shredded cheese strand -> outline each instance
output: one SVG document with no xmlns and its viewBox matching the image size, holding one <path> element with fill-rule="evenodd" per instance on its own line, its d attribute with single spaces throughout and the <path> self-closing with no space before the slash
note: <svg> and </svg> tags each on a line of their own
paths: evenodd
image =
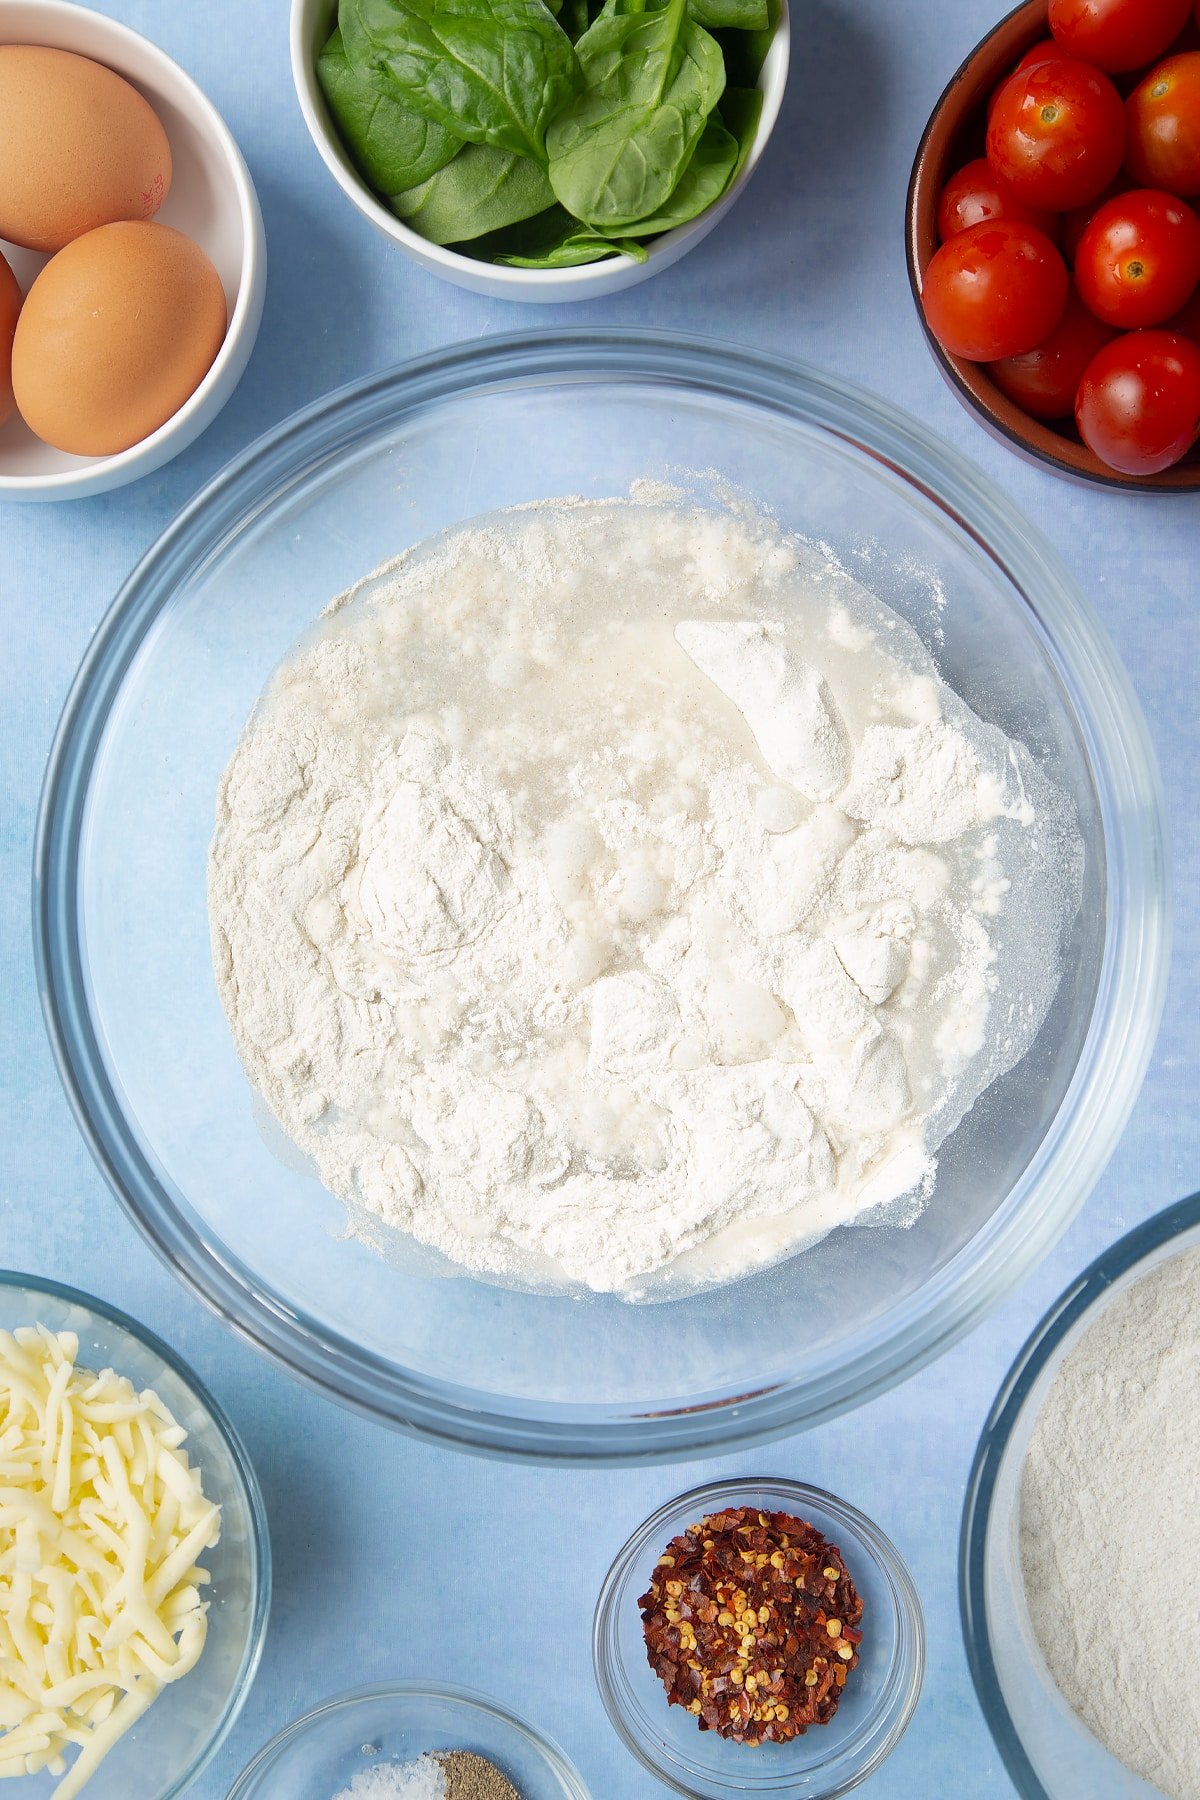
<svg viewBox="0 0 1200 1800">
<path fill-rule="evenodd" d="M 187 1435 L 155 1392 L 137 1390 L 110 1369 L 97 1374 L 77 1367 L 78 1338 L 40 1326 L 0 1332 L 0 1779 L 48 1771 L 61 1777 L 52 1800 L 75 1800 L 110 1749 L 140 1718 L 165 1686 L 192 1670 L 205 1647 L 208 1605 L 200 1591 L 209 1578 L 196 1559 L 220 1540 L 220 1508 L 205 1498 L 199 1473 L 191 1467 L 183 1447 Z M 68 1771 L 65 1752 L 79 1750 Z"/>
</svg>

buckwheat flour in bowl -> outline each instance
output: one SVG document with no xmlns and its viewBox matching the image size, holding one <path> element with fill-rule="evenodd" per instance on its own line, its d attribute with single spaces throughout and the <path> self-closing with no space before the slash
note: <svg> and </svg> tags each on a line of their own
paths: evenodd
<svg viewBox="0 0 1200 1800">
<path fill-rule="evenodd" d="M 1066 1701 L 1109 1752 L 1170 1800 L 1200 1800 L 1200 1355 L 1200 1249 L 1170 1257 L 1112 1298 L 1065 1357 L 1036 1422 L 1025 1465 L 1021 1490 L 1020 1545 L 1026 1598 L 1035 1633 L 1051 1675 Z"/>
<path fill-rule="evenodd" d="M 273 676 L 220 785 L 208 903 L 220 995 L 246 1069 L 278 1122 L 356 1219 L 374 1217 L 486 1279 L 639 1298 L 716 1284 L 777 1260 L 850 1221 L 911 1222 L 932 1192 L 938 1148 L 982 1092 L 1030 1048 L 1058 983 L 1060 944 L 1079 903 L 1081 849 L 1072 811 L 1024 748 L 978 718 L 944 683 L 917 634 L 814 546 L 788 538 L 750 510 L 701 510 L 655 491 L 626 502 L 552 501 L 469 522 L 407 553 L 340 598 Z"/>
</svg>

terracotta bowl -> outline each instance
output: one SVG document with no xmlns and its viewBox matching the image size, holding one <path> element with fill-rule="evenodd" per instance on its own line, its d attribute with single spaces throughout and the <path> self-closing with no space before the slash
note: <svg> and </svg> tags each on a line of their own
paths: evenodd
<svg viewBox="0 0 1200 1800">
<path fill-rule="evenodd" d="M 1184 461 L 1156 476 L 1130 477 L 1109 468 L 1081 442 L 1072 424 L 1051 425 L 1032 419 L 1003 394 L 990 379 L 984 366 L 949 355 L 925 328 L 920 296 L 924 273 L 938 246 L 936 219 L 939 196 L 947 178 L 970 159 L 983 154 L 987 102 L 994 88 L 1035 43 L 1049 35 L 1047 0 L 1026 0 L 996 26 L 967 57 L 938 100 L 917 151 L 907 201 L 906 228 L 908 264 L 914 299 L 931 352 L 953 390 L 995 436 L 1030 459 L 1074 480 L 1125 490 L 1153 492 L 1200 492 L 1200 445 Z"/>
</svg>

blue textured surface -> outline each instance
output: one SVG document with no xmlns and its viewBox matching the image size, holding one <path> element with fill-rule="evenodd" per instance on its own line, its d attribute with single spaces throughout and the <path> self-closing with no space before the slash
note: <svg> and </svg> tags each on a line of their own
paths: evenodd
<svg viewBox="0 0 1200 1800">
<path fill-rule="evenodd" d="M 114 0 L 105 9 L 153 37 L 195 76 L 225 114 L 249 161 L 266 217 L 272 268 L 262 337 L 240 391 L 207 436 L 158 476 L 105 498 L 50 507 L 0 507 L 0 787 L 2 1262 L 81 1284 L 144 1318 L 200 1370 L 246 1434 L 272 1511 L 278 1594 L 265 1664 L 241 1722 L 194 1794 L 217 1800 L 258 1745 L 295 1714 L 333 1691 L 364 1681 L 425 1673 L 478 1686 L 527 1713 L 563 1742 L 599 1799 L 649 1800 L 662 1790 L 633 1764 L 610 1731 L 593 1690 L 588 1647 L 593 1595 L 612 1551 L 654 1504 L 715 1472 L 781 1472 L 837 1489 L 878 1519 L 907 1556 L 925 1601 L 931 1640 L 926 1694 L 905 1742 L 867 1789 L 873 1800 L 998 1800 L 1012 1793 L 976 1707 L 959 1638 L 955 1562 L 962 1490 L 979 1428 L 1003 1372 L 1036 1319 L 1067 1279 L 1126 1227 L 1197 1185 L 1196 1046 L 1200 808 L 1197 803 L 1196 538 L 1200 501 L 1079 491 L 1024 465 L 985 437 L 943 386 L 917 332 L 904 269 L 901 216 L 910 158 L 931 103 L 963 54 L 994 19 L 998 0 L 798 0 L 791 90 L 777 134 L 751 190 L 708 242 L 668 273 L 611 301 L 546 311 L 474 298 L 433 280 L 372 232 L 337 191 L 304 133 L 288 71 L 285 0 L 212 0 L 203 8 Z M 330 387 L 444 342 L 540 324 L 616 321 L 720 333 L 835 368 L 910 409 L 992 473 L 1058 545 L 1118 642 L 1150 718 L 1169 798 L 1179 916 L 1168 1011 L 1148 1082 L 1116 1158 L 1081 1216 L 1034 1278 L 967 1342 L 897 1392 L 810 1436 L 704 1465 L 579 1475 L 465 1461 L 381 1432 L 304 1392 L 233 1339 L 154 1260 L 113 1203 L 72 1125 L 46 1046 L 32 972 L 27 898 L 34 815 L 48 747 L 65 691 L 92 630 L 134 560 L 202 481 L 247 440 Z"/>
</svg>

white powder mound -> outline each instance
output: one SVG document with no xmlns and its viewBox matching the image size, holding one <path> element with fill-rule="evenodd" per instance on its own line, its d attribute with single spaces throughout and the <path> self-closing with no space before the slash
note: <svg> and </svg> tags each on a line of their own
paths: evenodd
<svg viewBox="0 0 1200 1800">
<path fill-rule="evenodd" d="M 1023 1477 L 1021 1508 L 1021 1556 L 1030 1617 L 1052 1676 L 1070 1706 L 1109 1752 L 1170 1800 L 1200 1800 L 1200 1389 L 1200 1250 L 1172 1258 L 1114 1298 L 1065 1358 L 1036 1424 Z"/>
<path fill-rule="evenodd" d="M 447 1784 L 444 1769 L 433 1755 L 424 1754 L 415 1760 L 402 1764 L 393 1763 L 376 1765 L 356 1773 L 348 1787 L 337 1796 L 335 1800 L 446 1800 Z"/>
<path fill-rule="evenodd" d="M 983 1089 L 1028 1050 L 1054 994 L 1062 935 L 1078 904 L 1080 849 L 1067 802 L 1050 789 L 1025 751 L 979 721 L 943 683 L 915 632 L 822 557 L 755 518 L 651 502 L 550 502 L 463 527 L 389 566 L 343 599 L 279 670 L 253 715 L 221 787 L 210 867 L 210 915 L 220 992 L 247 1072 L 333 1194 L 482 1276 L 640 1296 L 733 1278 L 855 1220 L 915 1218 L 932 1186 L 937 1148 Z"/>
</svg>

